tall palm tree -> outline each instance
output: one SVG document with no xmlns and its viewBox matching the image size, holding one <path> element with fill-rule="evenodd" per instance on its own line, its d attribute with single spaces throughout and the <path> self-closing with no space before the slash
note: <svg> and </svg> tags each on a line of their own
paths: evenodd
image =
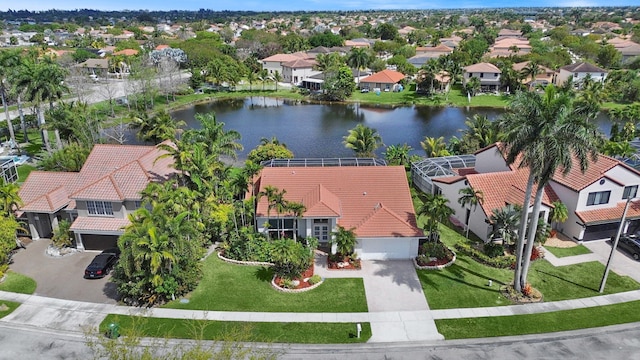
<svg viewBox="0 0 640 360">
<path fill-rule="evenodd" d="M 277 217 L 276 221 L 277 225 L 278 237 L 280 239 L 284 230 L 284 223 L 283 225 L 284 220 L 281 216 L 288 208 L 288 201 L 284 197 L 286 193 L 286 189 L 282 189 L 274 194 L 273 200 L 271 204 L 276 211 L 276 217 Z M 282 229 L 281 227 L 282 224 Z"/>
<path fill-rule="evenodd" d="M 255 80 L 258 80 L 258 76 L 254 71 L 250 70 L 247 73 L 246 77 L 250 87 L 249 91 L 251 92 L 253 83 L 257 81 Z"/>
<path fill-rule="evenodd" d="M 530 61 L 521 71 L 522 77 L 526 79 L 526 78 L 531 77 L 531 81 L 529 87 L 530 91 L 532 89 L 537 79 L 537 75 L 541 73 L 542 69 L 536 61 Z"/>
<path fill-rule="evenodd" d="M 0 51 L 0 98 L 3 105 L 11 141 L 19 150 L 18 143 L 16 140 L 13 127 L 8 109 L 8 94 L 10 87 L 10 81 L 12 73 L 17 71 L 20 64 L 20 55 L 19 50 L 10 50 L 6 51 Z"/>
<path fill-rule="evenodd" d="M 293 237 L 294 241 L 297 241 L 297 237 L 298 223 L 299 220 L 307 210 L 304 204 L 300 202 L 289 202 L 288 205 L 288 210 L 293 214 L 294 218 L 294 226 Z"/>
<path fill-rule="evenodd" d="M 201 123 L 201 129 L 185 131 L 182 138 L 185 142 L 190 143 L 202 142 L 206 144 L 211 154 L 218 157 L 222 155 L 229 156 L 236 159 L 236 151 L 241 151 L 243 148 L 241 144 L 236 141 L 242 137 L 236 130 L 224 130 L 225 123 L 217 121 L 214 113 L 207 113 L 205 114 L 198 114 L 194 117 Z"/>
<path fill-rule="evenodd" d="M 257 196 L 258 198 L 263 197 L 263 196 L 267 198 L 268 205 L 267 208 L 267 222 L 270 218 L 270 212 L 274 207 L 274 200 L 276 197 L 279 191 L 279 189 L 273 186 L 269 185 L 266 185 L 263 190 L 259 192 Z M 267 228 L 267 235 L 269 238 L 269 233 Z M 268 227 L 268 222 L 266 223 L 267 227 Z"/>
<path fill-rule="evenodd" d="M 375 129 L 370 128 L 359 123 L 357 126 L 349 131 L 348 135 L 343 137 L 343 143 L 345 147 L 351 149 L 356 153 L 356 157 L 375 157 L 375 150 L 382 145 L 382 139 Z"/>
<path fill-rule="evenodd" d="M 282 76 L 279 71 L 276 70 L 272 75 L 272 78 L 275 84 L 275 89 L 277 93 L 278 87 L 278 83 L 283 81 L 281 80 L 283 80 Z"/>
<path fill-rule="evenodd" d="M 418 209 L 418 216 L 427 216 L 426 226 L 425 230 L 429 232 L 429 236 L 431 240 L 435 240 L 439 239 L 439 228 L 438 224 L 443 222 L 455 213 L 447 204 L 449 200 L 441 195 L 437 195 L 427 194 L 425 199 Z"/>
<path fill-rule="evenodd" d="M 271 79 L 268 73 L 268 70 L 264 69 L 261 69 L 257 77 L 257 79 L 261 81 L 262 85 L 262 91 L 266 90 L 265 89 L 265 83 L 269 81 Z"/>
<path fill-rule="evenodd" d="M 367 49 L 363 48 L 353 47 L 347 56 L 347 64 L 352 68 L 357 69 L 357 83 L 359 88 L 360 75 L 360 71 L 370 65 L 371 57 Z"/>
<path fill-rule="evenodd" d="M 132 119 L 130 126 L 133 129 L 139 130 L 136 135 L 140 140 L 147 141 L 157 144 L 166 140 L 175 140 L 178 129 L 186 125 L 185 121 L 176 121 L 166 110 L 150 116 L 145 110 L 137 113 Z"/>
<path fill-rule="evenodd" d="M 482 191 L 474 189 L 470 187 L 467 187 L 459 190 L 459 194 L 461 195 L 458 199 L 458 203 L 462 206 L 466 208 L 468 207 L 467 211 L 476 210 L 477 206 L 483 204 L 484 200 L 484 195 Z M 469 227 L 470 215 L 471 214 L 467 213 L 465 222 L 466 232 L 466 237 L 468 240 Z"/>
<path fill-rule="evenodd" d="M 160 286 L 164 281 L 162 273 L 170 271 L 172 265 L 176 260 L 170 249 L 170 243 L 168 234 L 159 234 L 158 230 L 155 226 L 145 223 L 146 231 L 145 236 L 138 238 L 134 245 L 139 251 L 136 255 L 136 261 L 146 268 L 150 269 L 151 283 L 155 286 Z"/>
<path fill-rule="evenodd" d="M 595 161 L 597 154 L 597 145 L 598 141 L 595 128 L 585 117 L 573 111 L 572 99 L 569 94 L 559 91 L 552 85 L 548 85 L 542 95 L 529 92 L 517 93 L 510 105 L 510 112 L 504 116 L 506 153 L 507 164 L 516 164 L 521 168 L 527 168 L 529 172 L 520 222 L 519 236 L 516 257 L 516 266 L 514 285 L 516 291 L 521 292 L 526 283 L 529 264 L 538 222 L 544 189 L 556 171 L 561 170 L 563 175 L 568 174 L 575 162 L 583 172 L 588 168 L 590 158 Z M 533 185 L 537 185 L 531 218 L 527 223 Z M 524 248 L 525 236 L 528 240 Z"/>
</svg>

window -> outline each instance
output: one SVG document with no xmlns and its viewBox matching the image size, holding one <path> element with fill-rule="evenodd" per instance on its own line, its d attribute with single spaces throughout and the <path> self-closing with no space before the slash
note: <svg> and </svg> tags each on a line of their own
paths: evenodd
<svg viewBox="0 0 640 360">
<path fill-rule="evenodd" d="M 589 193 L 587 203 L 588 206 L 592 205 L 607 204 L 609 201 L 609 199 L 611 191 L 604 191 L 600 192 L 597 192 Z"/>
<path fill-rule="evenodd" d="M 483 78 L 484 77 L 484 73 L 480 73 L 480 78 Z"/>
<path fill-rule="evenodd" d="M 623 195 L 622 199 L 627 199 L 636 197 L 637 192 L 638 188 L 638 185 L 633 185 L 635 186 L 626 186 L 624 189 Z"/>
<path fill-rule="evenodd" d="M 113 216 L 113 208 L 111 202 L 95 201 L 87 201 L 87 208 L 89 215 Z"/>
</svg>

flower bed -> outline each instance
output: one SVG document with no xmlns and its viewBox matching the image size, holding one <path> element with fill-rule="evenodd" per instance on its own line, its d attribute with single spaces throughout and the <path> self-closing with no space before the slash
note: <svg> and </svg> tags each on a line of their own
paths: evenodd
<svg viewBox="0 0 640 360">
<path fill-rule="evenodd" d="M 449 249 L 452 255 L 451 257 L 447 257 L 442 259 L 432 258 L 432 260 L 426 263 L 419 262 L 418 259 L 419 257 L 413 259 L 414 265 L 417 269 L 430 270 L 440 270 L 450 266 L 455 263 L 456 259 L 456 254 Z"/>
<path fill-rule="evenodd" d="M 314 264 L 299 277 L 291 281 L 287 284 L 288 281 L 279 277 L 275 274 L 271 282 L 272 287 L 279 291 L 293 293 L 298 292 L 302 292 L 311 290 L 319 286 L 324 280 L 320 278 L 318 281 L 318 276 L 314 276 Z"/>
<path fill-rule="evenodd" d="M 431 241 L 423 244 L 419 249 L 419 255 L 413 259 L 415 267 L 419 269 L 437 270 L 442 269 L 454 263 L 456 259 L 456 256 L 454 252 L 439 241 Z"/>
<path fill-rule="evenodd" d="M 353 259 L 349 257 L 344 257 L 339 254 L 330 254 L 327 258 L 327 270 L 361 270 L 361 259 Z"/>
</svg>

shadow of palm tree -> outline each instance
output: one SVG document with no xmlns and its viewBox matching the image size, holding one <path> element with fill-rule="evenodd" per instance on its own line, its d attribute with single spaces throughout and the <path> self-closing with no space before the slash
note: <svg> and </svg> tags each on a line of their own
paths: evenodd
<svg viewBox="0 0 640 360">
<path fill-rule="evenodd" d="M 564 282 L 589 290 L 598 291 L 598 289 L 580 284 L 573 281 L 568 280 L 560 276 L 541 270 L 536 270 L 536 272 L 561 280 Z"/>
<path fill-rule="evenodd" d="M 269 282 L 272 280 L 273 276 L 273 270 L 268 267 L 264 266 L 259 268 L 255 271 L 255 275 L 258 280 L 265 282 Z"/>
<path fill-rule="evenodd" d="M 413 264 L 409 264 L 405 261 L 399 261 L 387 260 L 385 261 L 372 261 L 380 268 L 374 272 L 374 276 L 387 277 L 391 277 L 393 282 L 400 285 L 406 285 L 413 291 L 422 291 L 422 286 L 420 282 L 417 278 Z M 410 267 L 412 271 L 410 271 L 405 267 Z"/>
</svg>

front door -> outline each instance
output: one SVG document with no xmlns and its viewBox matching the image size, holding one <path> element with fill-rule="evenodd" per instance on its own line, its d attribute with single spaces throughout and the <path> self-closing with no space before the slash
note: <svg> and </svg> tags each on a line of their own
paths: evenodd
<svg viewBox="0 0 640 360">
<path fill-rule="evenodd" d="M 329 224 L 327 223 L 325 224 L 314 224 L 313 229 L 313 236 L 318 239 L 319 243 L 324 245 L 328 244 L 329 240 L 330 233 L 329 228 Z"/>
</svg>

